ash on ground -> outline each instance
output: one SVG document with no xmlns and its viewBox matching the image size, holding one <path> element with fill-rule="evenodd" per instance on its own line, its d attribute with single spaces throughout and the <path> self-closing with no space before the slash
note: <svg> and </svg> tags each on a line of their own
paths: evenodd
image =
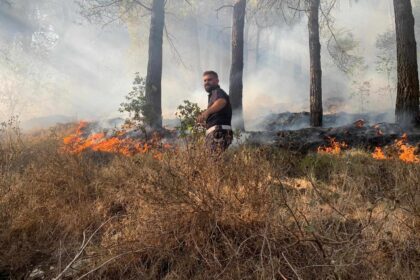
<svg viewBox="0 0 420 280">
<path fill-rule="evenodd" d="M 397 124 L 389 122 L 391 116 L 387 113 L 381 114 L 351 114 L 347 113 L 331 114 L 324 115 L 324 126 L 315 128 L 309 126 L 309 112 L 294 113 L 286 112 L 287 113 L 272 114 L 267 117 L 261 122 L 259 131 L 254 131 L 245 133 L 244 138 L 247 143 L 253 145 L 273 145 L 278 147 L 301 152 L 316 151 L 318 147 L 322 146 L 329 145 L 332 139 L 345 143 L 350 147 L 364 148 L 370 150 L 376 147 L 383 147 L 391 144 L 405 135 L 408 143 L 415 146 L 420 146 L 420 128 L 402 128 Z"/>
<path fill-rule="evenodd" d="M 306 128 L 310 126 L 310 112 L 284 112 L 277 114 L 271 114 L 264 118 L 260 124 L 258 130 L 267 131 L 296 130 Z M 337 127 L 347 125 L 359 120 L 364 120 L 367 125 L 373 125 L 377 123 L 388 122 L 393 122 L 392 115 L 388 113 L 377 114 L 373 113 L 354 114 L 350 113 L 340 112 L 341 113 L 329 114 L 325 114 L 323 118 L 323 127 Z"/>
</svg>

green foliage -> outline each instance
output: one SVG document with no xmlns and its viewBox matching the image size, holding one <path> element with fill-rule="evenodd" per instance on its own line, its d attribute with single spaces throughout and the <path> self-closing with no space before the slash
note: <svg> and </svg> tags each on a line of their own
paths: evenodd
<svg viewBox="0 0 420 280">
<path fill-rule="evenodd" d="M 204 135 L 204 128 L 196 123 L 196 118 L 203 112 L 200 108 L 197 103 L 194 103 L 184 99 L 184 103 L 178 106 L 177 111 L 175 115 L 180 120 L 180 125 L 176 127 L 180 135 L 180 136 L 184 138 L 188 136 L 197 137 Z"/>
<path fill-rule="evenodd" d="M 151 105 L 147 102 L 145 94 L 145 78 L 139 76 L 139 73 L 137 72 L 134 79 L 133 84 L 132 90 L 125 96 L 126 101 L 120 104 L 119 112 L 123 113 L 125 112 L 129 114 L 129 118 L 126 119 L 126 123 L 129 124 L 144 128 L 146 125 L 150 125 L 152 120 L 150 119 L 152 109 Z"/>
</svg>

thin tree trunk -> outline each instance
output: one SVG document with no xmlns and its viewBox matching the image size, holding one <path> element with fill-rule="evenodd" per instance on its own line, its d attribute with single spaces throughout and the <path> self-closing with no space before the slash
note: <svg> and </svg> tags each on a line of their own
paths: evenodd
<svg viewBox="0 0 420 280">
<path fill-rule="evenodd" d="M 244 65 L 243 61 L 244 43 L 244 30 L 245 20 L 246 0 L 237 0 L 234 5 L 233 12 L 232 39 L 232 61 L 230 73 L 230 81 L 229 90 L 230 98 L 234 115 L 234 124 L 237 129 L 244 130 L 243 109 L 242 103 L 243 81 L 243 69 Z"/>
<path fill-rule="evenodd" d="M 319 16 L 320 0 L 310 0 L 310 7 L 308 24 L 309 36 L 310 60 L 310 125 L 316 127 L 322 126 L 323 113 L 322 102 L 322 80 L 321 57 L 321 48 L 319 34 Z"/>
<path fill-rule="evenodd" d="M 153 0 L 151 18 L 149 41 L 148 64 L 146 82 L 146 99 L 151 108 L 151 111 L 149 117 L 152 128 L 158 129 L 162 127 L 161 91 L 162 69 L 162 54 L 163 40 L 164 18 L 164 8 L 165 0 Z"/>
<path fill-rule="evenodd" d="M 396 30 L 397 52 L 397 66 L 398 80 L 396 106 L 396 121 L 403 126 L 413 125 L 419 113 L 419 87 L 418 70 L 416 44 L 414 29 L 414 19 L 410 0 L 394 0 L 394 6 Z"/>
</svg>

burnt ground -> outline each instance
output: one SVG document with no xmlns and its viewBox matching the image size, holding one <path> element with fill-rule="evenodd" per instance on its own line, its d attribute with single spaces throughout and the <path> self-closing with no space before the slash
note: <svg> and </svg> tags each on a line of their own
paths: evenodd
<svg viewBox="0 0 420 280">
<path fill-rule="evenodd" d="M 262 125 L 265 131 L 253 132 L 247 133 L 247 143 L 255 145 L 268 144 L 295 151 L 303 152 L 314 151 L 321 146 L 327 146 L 331 144 L 332 139 L 338 142 L 344 142 L 350 147 L 372 150 L 376 147 L 383 147 L 394 143 L 396 139 L 401 139 L 405 133 L 407 142 L 408 143 L 415 146 L 420 146 L 420 128 L 413 128 L 407 129 L 401 127 L 397 124 L 377 121 L 381 119 L 382 115 L 373 116 L 371 115 L 325 115 L 324 127 L 318 128 L 308 128 L 309 116 L 306 111 L 301 113 L 284 113 L 270 116 Z M 340 125 L 343 119 L 351 122 L 345 125 Z M 294 129 L 305 125 L 305 128 Z"/>
</svg>

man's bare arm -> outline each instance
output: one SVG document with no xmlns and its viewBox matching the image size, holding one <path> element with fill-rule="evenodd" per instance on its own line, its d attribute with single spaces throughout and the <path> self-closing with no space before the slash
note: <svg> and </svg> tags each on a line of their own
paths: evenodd
<svg viewBox="0 0 420 280">
<path fill-rule="evenodd" d="M 199 123 L 203 123 L 210 115 L 215 113 L 221 110 L 225 107 L 227 103 L 226 99 L 222 98 L 219 98 L 206 110 L 198 117 L 198 121 Z"/>
<path fill-rule="evenodd" d="M 208 116 L 219 111 L 224 108 L 224 107 L 227 103 L 227 101 L 223 98 L 218 98 L 206 111 Z"/>
</svg>

